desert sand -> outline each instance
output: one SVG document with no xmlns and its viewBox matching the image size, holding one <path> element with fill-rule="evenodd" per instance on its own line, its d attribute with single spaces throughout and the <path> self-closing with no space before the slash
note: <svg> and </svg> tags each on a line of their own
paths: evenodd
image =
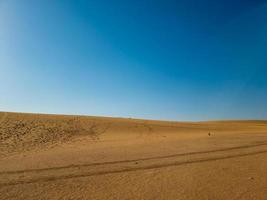
<svg viewBox="0 0 267 200">
<path fill-rule="evenodd" d="M 96 200 L 113 199 L 120 199 L 153 200 L 157 199 L 186 200 L 223 200 L 227 199 L 258 200 L 267 200 L 267 121 L 221 121 L 199 122 L 174 122 L 102 117 L 74 116 L 12 113 L 0 112 L 0 199 L 92 199 Z"/>
</svg>

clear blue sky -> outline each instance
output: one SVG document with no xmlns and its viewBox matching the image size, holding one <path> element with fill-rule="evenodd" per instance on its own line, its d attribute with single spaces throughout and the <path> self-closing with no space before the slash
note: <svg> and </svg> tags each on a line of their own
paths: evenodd
<svg viewBox="0 0 267 200">
<path fill-rule="evenodd" d="M 134 0 L 100 0 L 94 1 L 74 0 L 0 0 L 0 110 L 9 111 L 78 114 L 176 120 L 242 119 L 267 119 L 267 0 L 182 0 L 178 1 Z"/>
</svg>

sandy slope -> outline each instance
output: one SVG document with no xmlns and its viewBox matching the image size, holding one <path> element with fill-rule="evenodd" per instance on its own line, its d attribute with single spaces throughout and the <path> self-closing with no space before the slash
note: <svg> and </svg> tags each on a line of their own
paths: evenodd
<svg viewBox="0 0 267 200">
<path fill-rule="evenodd" d="M 226 121 L 189 123 L 185 122 L 170 122 L 112 118 L 76 116 L 44 115 L 9 113 L 0 113 L 0 199 L 156 199 L 250 199 L 267 199 L 267 121 Z"/>
</svg>

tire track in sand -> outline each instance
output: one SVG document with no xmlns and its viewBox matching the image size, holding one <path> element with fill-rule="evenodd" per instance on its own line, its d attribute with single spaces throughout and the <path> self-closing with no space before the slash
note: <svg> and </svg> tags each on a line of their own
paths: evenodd
<svg viewBox="0 0 267 200">
<path fill-rule="evenodd" d="M 267 142 L 264 143 L 247 145 L 228 148 L 205 151 L 197 152 L 192 152 L 181 154 L 172 155 L 155 157 L 131 160 L 116 161 L 112 162 L 95 163 L 79 165 L 72 165 L 60 167 L 16 171 L 12 171 L 0 172 L 0 186 L 9 186 L 22 184 L 39 183 L 51 181 L 62 180 L 73 178 L 86 177 L 101 175 L 111 174 L 144 170 L 161 168 L 174 166 L 178 166 L 219 160 L 242 157 L 255 155 L 260 154 L 267 153 Z"/>
<path fill-rule="evenodd" d="M 222 152 L 226 151 L 243 149 L 247 148 L 263 146 L 267 145 L 267 142 L 259 142 L 261 143 L 257 143 L 248 145 L 237 146 L 233 147 L 216 149 L 212 150 L 201 151 L 182 153 L 174 154 L 163 156 L 150 157 L 146 158 L 134 159 L 124 160 L 105 162 L 93 163 L 85 164 L 81 164 L 75 165 L 75 164 L 57 167 L 46 168 L 34 169 L 23 170 L 9 171 L 0 171 L 0 175 L 5 174 L 13 174 L 31 172 L 39 172 L 51 170 L 56 170 L 72 168 L 88 167 L 92 166 L 105 165 L 118 164 L 123 163 L 134 162 L 147 161 L 157 159 L 162 159 L 175 157 L 184 156 L 213 153 L 218 152 Z"/>
</svg>

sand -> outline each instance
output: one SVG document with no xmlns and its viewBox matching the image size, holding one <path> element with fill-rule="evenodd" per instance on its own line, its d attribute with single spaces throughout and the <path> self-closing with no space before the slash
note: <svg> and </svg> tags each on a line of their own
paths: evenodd
<svg viewBox="0 0 267 200">
<path fill-rule="evenodd" d="M 13 113 L 0 112 L 0 199 L 113 199 L 151 199 L 195 200 L 220 199 L 267 200 L 267 121 L 221 121 L 199 122 L 173 122 L 115 118 L 33 114 Z"/>
</svg>

